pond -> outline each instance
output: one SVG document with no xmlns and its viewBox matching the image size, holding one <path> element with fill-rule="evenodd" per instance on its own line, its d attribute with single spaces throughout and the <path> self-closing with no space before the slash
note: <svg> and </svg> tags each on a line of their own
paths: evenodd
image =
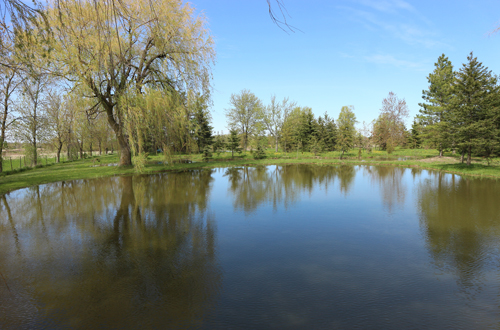
<svg viewBox="0 0 500 330">
<path fill-rule="evenodd" d="M 404 328 L 435 329 L 475 329 L 498 328 L 500 323 L 500 184 L 494 180 L 462 178 L 451 174 L 393 167 L 288 165 L 284 166 L 227 168 L 61 182 L 18 190 L 0 198 L 0 329 L 86 329 L 90 328 L 225 329 L 400 329 Z"/>
</svg>

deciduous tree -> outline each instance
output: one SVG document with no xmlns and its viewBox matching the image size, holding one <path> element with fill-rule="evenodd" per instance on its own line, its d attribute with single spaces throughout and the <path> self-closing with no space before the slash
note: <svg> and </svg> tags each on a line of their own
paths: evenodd
<svg viewBox="0 0 500 330">
<path fill-rule="evenodd" d="M 296 102 L 291 102 L 288 98 L 284 98 L 281 102 L 276 101 L 276 97 L 274 94 L 271 98 L 271 103 L 268 105 L 262 108 L 261 118 L 264 123 L 266 128 L 269 132 L 275 139 L 275 151 L 278 152 L 278 142 L 281 138 L 283 133 L 283 127 L 290 114 L 292 110 L 296 105 Z"/>
<path fill-rule="evenodd" d="M 121 152 L 120 165 L 131 165 L 131 150 L 127 133 L 128 120 L 133 120 L 128 110 L 138 108 L 130 106 L 128 96 L 131 92 L 134 97 L 144 95 L 146 87 L 161 89 L 168 94 L 185 94 L 189 91 L 197 91 L 208 92 L 212 65 L 215 55 L 213 44 L 202 16 L 195 16 L 193 8 L 189 4 L 179 0 L 137 1 L 131 0 L 109 1 L 93 1 L 59 0 L 50 4 L 48 11 L 48 19 L 54 35 L 54 41 L 52 45 L 51 58 L 58 74 L 75 83 L 84 85 L 90 93 L 96 105 L 101 106 L 111 127 L 115 133 Z"/>
<path fill-rule="evenodd" d="M 243 90 L 238 94 L 232 94 L 230 100 L 231 107 L 226 110 L 226 116 L 230 129 L 237 129 L 241 134 L 243 138 L 243 148 L 246 152 L 247 149 L 249 137 L 261 130 L 260 123 L 262 104 L 260 100 L 252 93 L 248 90 Z"/>
<path fill-rule="evenodd" d="M 350 150 L 354 145 L 354 141 L 356 133 L 355 125 L 356 123 L 356 117 L 354 113 L 354 106 L 343 106 L 340 111 L 339 116 L 337 120 L 338 130 L 338 136 L 337 147 L 342 153 L 340 157 L 341 159 L 345 152 Z"/>
</svg>

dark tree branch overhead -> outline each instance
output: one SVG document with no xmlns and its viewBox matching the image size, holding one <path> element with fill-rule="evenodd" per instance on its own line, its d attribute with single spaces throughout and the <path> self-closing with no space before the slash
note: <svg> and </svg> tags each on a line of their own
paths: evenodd
<svg viewBox="0 0 500 330">
<path fill-rule="evenodd" d="M 295 33 L 297 31 L 303 32 L 301 30 L 287 23 L 287 16 L 291 17 L 285 7 L 283 0 L 274 0 L 277 6 L 279 11 L 278 16 L 273 9 L 273 5 L 272 4 L 273 0 L 266 0 L 268 5 L 268 10 L 272 21 L 281 29 L 288 34 L 288 30 Z M 281 19 L 277 18 L 281 15 Z"/>
<path fill-rule="evenodd" d="M 37 23 L 36 17 L 41 16 L 46 25 L 49 29 L 48 23 L 44 15 L 41 1 L 33 0 L 33 5 L 28 5 L 22 1 L 18 0 L 1 0 L 0 13 L 0 29 L 11 31 L 7 23 L 7 18 L 11 21 L 12 27 L 17 28 L 26 29 L 30 23 Z M 266 0 L 268 5 L 268 9 L 271 20 L 281 29 L 286 32 L 291 31 L 291 32 L 300 31 L 299 29 L 291 25 L 287 21 L 287 16 L 291 17 L 287 11 L 283 0 Z M 275 3 L 278 9 L 276 12 L 273 8 L 273 2 Z M 94 0 L 95 4 L 97 5 L 98 0 Z M 120 0 L 115 1 L 120 5 Z"/>
</svg>

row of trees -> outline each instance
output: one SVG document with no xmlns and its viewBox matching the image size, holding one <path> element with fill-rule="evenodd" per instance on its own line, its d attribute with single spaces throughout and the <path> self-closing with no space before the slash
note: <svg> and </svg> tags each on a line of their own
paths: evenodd
<svg viewBox="0 0 500 330">
<path fill-rule="evenodd" d="M 250 139 L 256 136 L 256 141 L 267 132 L 273 139 L 276 152 L 280 145 L 284 151 L 300 150 L 309 150 L 316 153 L 322 150 L 333 150 L 338 149 L 345 152 L 354 146 L 356 135 L 355 123 L 356 119 L 353 106 L 343 106 L 336 122 L 326 113 L 316 119 L 311 108 L 298 106 L 287 98 L 279 101 L 272 95 L 269 105 L 263 105 L 262 101 L 248 90 L 242 90 L 239 94 L 231 94 L 230 103 L 231 107 L 226 110 L 226 116 L 230 130 L 239 132 L 242 138 L 242 146 L 244 150 L 248 149 Z"/>
<path fill-rule="evenodd" d="M 356 129 L 356 117 L 353 106 L 343 106 L 336 121 L 326 113 L 321 116 L 315 117 L 311 108 L 298 106 L 286 97 L 279 103 L 273 95 L 269 104 L 265 106 L 254 94 L 247 90 L 243 90 L 238 94 L 232 94 L 230 101 L 231 107 L 225 111 L 229 127 L 241 134 L 243 142 L 243 148 L 247 150 L 249 138 L 258 137 L 268 133 L 273 139 L 276 152 L 279 146 L 286 151 L 296 150 L 317 152 L 339 150 L 343 154 L 356 146 L 360 148 L 371 150 L 372 147 L 377 146 L 385 150 L 393 150 L 395 146 L 406 144 L 409 136 L 405 126 L 405 119 L 409 116 L 409 111 L 404 99 L 400 99 L 392 92 L 383 100 L 379 118 L 370 124 L 363 123 L 363 129 Z"/>
<path fill-rule="evenodd" d="M 493 73 L 473 56 L 472 51 L 466 61 L 458 71 L 454 71 L 451 61 L 443 54 L 439 57 L 434 70 L 428 77 L 429 88 L 423 91 L 424 102 L 420 104 L 421 108 L 413 126 L 414 135 L 420 134 L 422 141 L 439 150 L 441 156 L 444 150 L 450 149 L 457 150 L 462 154 L 462 162 L 467 154 L 467 164 L 470 165 L 472 154 L 482 155 L 489 159 L 492 155 L 500 153 L 500 91 L 497 78 Z"/>
<path fill-rule="evenodd" d="M 273 138 L 276 152 L 280 144 L 284 151 L 299 150 L 307 150 L 312 152 L 340 150 L 343 154 L 355 146 L 370 150 L 375 147 L 392 152 L 396 146 L 415 148 L 437 148 L 441 157 L 445 150 L 460 151 L 463 161 L 466 154 L 469 166 L 473 154 L 489 158 L 500 153 L 500 89 L 496 76 L 471 53 L 459 71 L 454 71 L 450 60 L 443 54 L 435 64 L 435 69 L 428 77 L 429 87 L 423 93 L 424 102 L 419 104 L 421 108 L 409 131 L 406 127 L 406 121 L 409 116 L 409 110 L 405 100 L 399 98 L 392 92 L 383 100 L 379 115 L 374 121 L 368 124 L 364 123 L 361 129 L 355 130 L 356 118 L 353 107 L 343 106 L 336 122 L 326 113 L 322 116 L 315 118 L 311 108 L 298 106 L 286 98 L 279 103 L 273 95 L 268 105 L 264 105 L 254 94 L 247 90 L 232 95 L 230 101 L 231 107 L 225 111 L 229 128 L 238 130 L 242 137 L 243 147 L 246 151 L 250 137 L 258 137 L 266 133 Z"/>
</svg>

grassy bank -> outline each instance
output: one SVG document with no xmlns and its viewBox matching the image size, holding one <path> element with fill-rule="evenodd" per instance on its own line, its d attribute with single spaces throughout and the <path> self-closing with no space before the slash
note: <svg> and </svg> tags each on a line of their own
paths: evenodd
<svg viewBox="0 0 500 330">
<path fill-rule="evenodd" d="M 277 153 L 272 150 L 268 150 L 264 159 L 258 160 L 253 159 L 251 153 L 236 155 L 233 159 L 229 153 L 214 154 L 214 159 L 204 163 L 200 155 L 181 155 L 173 157 L 174 162 L 166 163 L 162 155 L 149 156 L 148 161 L 142 173 L 146 174 L 174 170 L 251 165 L 269 165 L 300 164 L 337 165 L 341 164 L 415 167 L 423 169 L 430 169 L 463 175 L 500 178 L 500 159 L 493 159 L 490 165 L 483 159 L 475 158 L 471 166 L 459 163 L 459 157 L 450 153 L 444 154 L 445 158 L 436 158 L 437 150 L 407 150 L 397 150 L 390 155 L 383 151 L 363 152 L 359 159 L 358 150 L 354 150 L 344 155 L 343 159 L 339 159 L 340 154 L 336 152 L 327 152 L 316 156 L 310 153 Z M 15 168 L 0 175 L 0 195 L 16 189 L 52 182 L 132 174 L 137 173 L 133 167 L 117 167 L 119 157 L 115 154 L 56 164 L 51 164 L 37 168 Z"/>
</svg>

